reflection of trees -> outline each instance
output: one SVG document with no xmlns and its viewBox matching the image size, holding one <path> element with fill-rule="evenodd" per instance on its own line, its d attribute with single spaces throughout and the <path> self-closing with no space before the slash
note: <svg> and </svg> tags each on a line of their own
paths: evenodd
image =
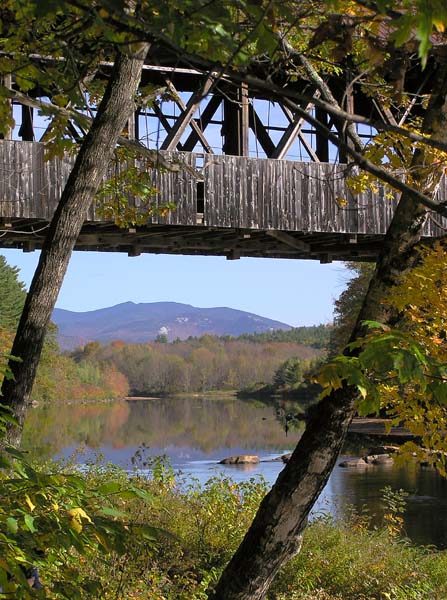
<svg viewBox="0 0 447 600">
<path fill-rule="evenodd" d="M 104 443 L 104 439 L 111 439 L 127 420 L 129 412 L 129 408 L 125 402 L 116 402 L 112 403 L 97 403 L 49 406 L 40 407 L 30 411 L 25 426 L 23 443 L 24 447 L 43 457 L 51 457 L 65 447 L 85 445 L 97 449 Z"/>
<path fill-rule="evenodd" d="M 273 409 L 236 400 L 222 401 L 199 398 L 192 399 L 176 398 L 144 403 L 134 403 L 125 429 L 129 440 L 138 444 L 143 441 L 151 447 L 174 446 L 188 446 L 208 452 L 221 447 L 274 448 L 282 447 L 293 442 L 287 438 L 276 421 Z M 138 436 L 144 433 L 144 439 Z"/>
<path fill-rule="evenodd" d="M 297 434 L 287 436 L 276 418 L 274 407 L 235 399 L 225 400 L 198 398 L 168 398 L 160 400 L 74 405 L 66 405 L 38 408 L 32 411 L 25 432 L 25 443 L 28 448 L 43 450 L 47 456 L 55 453 L 65 447 L 84 444 L 97 449 L 104 445 L 118 447 L 131 446 L 136 447 L 144 443 L 150 447 L 158 448 L 168 446 L 189 447 L 209 452 L 219 448 L 261 448 L 274 450 L 288 447 L 296 443 Z"/>
<path fill-rule="evenodd" d="M 288 400 L 278 396 L 261 396 L 253 400 L 245 396 L 240 397 L 242 402 L 247 402 L 253 407 L 257 402 L 258 406 L 269 407 L 274 411 L 275 417 L 286 435 L 292 434 L 297 435 L 302 433 L 305 427 L 303 416 L 315 402 L 315 398 L 307 399 L 296 399 Z"/>
<path fill-rule="evenodd" d="M 410 493 L 404 518 L 404 532 L 414 541 L 421 544 L 434 543 L 440 547 L 447 547 L 447 482 L 435 470 L 422 468 L 415 462 L 409 464 L 404 468 L 377 466 L 364 469 L 336 469 L 330 478 L 325 495 L 330 497 L 331 504 L 335 503 L 334 513 L 339 517 L 347 517 L 352 506 L 357 514 L 365 510 L 372 516 L 371 525 L 381 527 L 386 509 L 383 500 L 383 488 L 388 485 L 395 491 L 402 489 Z"/>
</svg>

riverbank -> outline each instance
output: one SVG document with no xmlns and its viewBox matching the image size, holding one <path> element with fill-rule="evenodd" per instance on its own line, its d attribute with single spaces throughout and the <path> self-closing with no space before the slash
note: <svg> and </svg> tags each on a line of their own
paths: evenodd
<svg viewBox="0 0 447 600">
<path fill-rule="evenodd" d="M 361 434 L 371 436 L 377 435 L 378 436 L 385 437 L 390 436 L 399 438 L 405 441 L 406 439 L 414 437 L 409 431 L 402 427 L 398 426 L 391 427 L 390 431 L 387 431 L 387 425 L 389 424 L 389 420 L 381 418 L 354 417 L 349 427 L 349 432 L 357 434 Z"/>
<path fill-rule="evenodd" d="M 204 392 L 182 393 L 167 394 L 151 395 L 129 395 L 124 398 L 127 402 L 142 401 L 147 401 L 162 400 L 165 398 L 174 398 L 181 399 L 188 398 L 211 399 L 235 399 L 237 396 L 237 390 L 212 390 Z"/>
<path fill-rule="evenodd" d="M 83 558 L 81 567 L 77 556 L 64 556 L 57 569 L 67 568 L 76 573 L 79 583 L 80 599 L 131 598 L 138 600 L 204 600 L 243 537 L 267 488 L 262 482 L 237 483 L 225 477 L 213 477 L 201 487 L 193 486 L 186 490 L 176 484 L 174 474 L 167 464 L 158 462 L 153 465 L 153 479 L 136 478 L 133 483 L 152 498 L 150 502 L 134 494 L 133 499 L 124 500 L 116 493 L 118 511 L 128 516 L 114 518 L 131 524 L 135 520 L 150 533 L 150 542 L 134 533 L 131 527 L 123 529 L 122 555 L 105 555 L 93 550 Z M 401 536 L 401 496 L 389 492 L 384 501 L 387 506 L 381 525 L 373 531 L 368 530 L 370 515 L 351 511 L 345 520 L 335 522 L 328 514 L 317 517 L 306 529 L 302 551 L 280 572 L 267 596 L 269 600 L 370 600 L 375 599 L 410 600 L 445 600 L 447 596 L 447 553 L 414 546 Z M 93 471 L 85 473 L 88 489 L 94 489 L 105 481 L 108 489 L 123 488 L 128 485 L 126 478 L 115 470 L 111 472 Z M 50 589 L 58 584 L 58 571 L 41 565 L 40 570 L 43 581 Z M 88 589 L 80 584 L 91 578 L 97 581 L 98 587 Z M 110 577 L 114 572 L 119 572 L 119 577 Z"/>
<path fill-rule="evenodd" d="M 348 444 L 372 445 L 389 444 L 401 445 L 409 441 L 414 441 L 418 442 L 419 439 L 404 428 L 399 426 L 388 429 L 389 421 L 382 418 L 375 418 L 355 417 L 352 421 L 349 427 L 346 442 Z"/>
</svg>

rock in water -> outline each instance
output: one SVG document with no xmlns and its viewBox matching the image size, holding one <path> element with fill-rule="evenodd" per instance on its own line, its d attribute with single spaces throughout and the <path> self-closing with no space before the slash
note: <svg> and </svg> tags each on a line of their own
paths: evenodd
<svg viewBox="0 0 447 600">
<path fill-rule="evenodd" d="M 234 465 L 243 464 L 256 464 L 260 462 L 259 456 L 255 455 L 238 455 L 222 459 L 218 464 Z"/>
</svg>

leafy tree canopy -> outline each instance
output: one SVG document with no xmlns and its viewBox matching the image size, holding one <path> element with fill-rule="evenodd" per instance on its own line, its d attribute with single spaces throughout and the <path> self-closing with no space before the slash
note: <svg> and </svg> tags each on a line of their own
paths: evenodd
<svg viewBox="0 0 447 600">
<path fill-rule="evenodd" d="M 298 343 L 315 348 L 315 349 L 326 350 L 328 345 L 330 333 L 332 329 L 331 325 L 323 324 L 318 325 L 295 327 L 289 330 L 275 330 L 270 332 L 249 334 L 242 334 L 235 339 L 250 341 L 254 343 L 279 342 L 289 342 Z"/>
<path fill-rule="evenodd" d="M 4 257 L 0 255 L 0 329 L 11 331 L 15 329 L 19 320 L 26 294 L 25 289 L 25 285 L 18 280 L 19 268 L 9 266 Z"/>
<path fill-rule="evenodd" d="M 328 352 L 330 356 L 340 355 L 348 342 L 359 314 L 368 285 L 374 269 L 374 265 L 367 263 L 346 263 L 346 266 L 351 274 L 351 277 L 346 288 L 340 295 L 334 304 L 334 326 L 330 331 L 328 346 Z"/>
<path fill-rule="evenodd" d="M 403 455 L 416 453 L 419 458 L 436 464 L 442 474 L 447 474 L 446 464 L 447 444 L 444 432 L 447 427 L 447 348 L 446 340 L 447 320 L 444 292 L 447 281 L 444 245 L 438 242 L 434 248 L 426 248 L 421 250 L 422 262 L 406 274 L 384 302 L 392 306 L 400 316 L 398 325 L 393 328 L 373 322 L 369 323 L 370 331 L 366 337 L 350 345 L 355 355 L 337 357 L 322 367 L 318 380 L 325 388 L 323 395 L 341 386 L 344 380 L 355 386 L 360 390 L 361 398 L 358 406 L 360 414 L 366 415 L 385 410 L 390 418 L 389 425 L 402 425 L 422 441 L 422 449 L 412 442 L 402 446 Z"/>
</svg>

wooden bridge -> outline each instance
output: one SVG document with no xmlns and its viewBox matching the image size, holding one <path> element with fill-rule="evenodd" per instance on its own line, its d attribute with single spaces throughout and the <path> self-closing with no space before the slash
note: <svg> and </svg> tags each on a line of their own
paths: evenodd
<svg viewBox="0 0 447 600">
<path fill-rule="evenodd" d="M 121 229 L 103 218 L 97 208 L 92 206 L 76 245 L 76 249 L 126 252 L 131 256 L 147 253 L 221 255 L 233 260 L 243 256 L 317 259 L 324 263 L 333 260 L 374 260 L 392 217 L 397 198 L 389 199 L 380 185 L 376 194 L 370 192 L 354 196 L 345 188 L 347 154 L 307 123 L 302 114 L 275 99 L 271 100 L 266 92 L 224 80 L 214 81 L 212 74 L 179 62 L 167 49 L 153 46 L 143 70 L 142 85 L 166 90 L 159 100 L 146 107 L 140 107 L 128 122 L 126 135 L 180 165 L 176 172 L 151 171 L 151 183 L 159 191 L 152 200 L 155 206 L 174 201 L 177 207 L 163 216 L 154 212 L 143 226 Z M 8 139 L 0 140 L 0 247 L 14 247 L 29 251 L 40 248 L 74 159 L 44 161 L 42 144 L 38 143 L 50 124 L 36 117 L 36 109 L 47 96 L 37 88 L 25 104 L 23 98 L 11 101 L 11 112 L 16 124 Z M 304 94 L 299 109 L 311 113 L 341 140 L 348 141 L 343 125 L 314 103 L 320 94 L 310 81 L 287 82 L 288 88 Z M 351 111 L 371 117 L 385 117 L 358 85 L 338 90 Z M 428 215 L 424 236 L 445 236 L 447 222 L 434 215 Z M 409 90 L 422 95 L 420 76 L 411 70 L 405 80 Z M 85 133 L 77 123 L 70 123 L 66 133 L 80 143 Z M 391 107 L 385 116 L 387 120 L 403 124 L 410 113 L 393 115 Z M 447 201 L 447 190 L 444 182 L 439 192 L 439 201 Z M 359 129 L 359 135 L 367 142 L 374 132 Z M 411 111 L 419 111 L 416 102 Z"/>
<path fill-rule="evenodd" d="M 127 252 L 132 257 L 144 252 L 178 254 L 222 255 L 232 260 L 243 256 L 316 259 L 326 263 L 332 260 L 374 260 L 391 219 L 396 202 L 395 198 L 389 199 L 381 187 L 376 195 L 370 192 L 353 197 L 345 187 L 346 165 L 263 159 L 224 155 L 163 152 L 164 157 L 177 162 L 180 170 L 173 172 L 153 171 L 152 182 L 158 192 L 153 199 L 153 205 L 158 206 L 167 201 L 175 202 L 176 208 L 163 216 L 154 213 L 143 226 L 122 229 L 101 217 L 97 209 L 92 206 L 75 249 Z M 4 141 L 0 142 L 0 246 L 32 251 L 41 247 L 49 223 L 73 163 L 73 158 L 44 160 L 43 145 L 36 142 Z M 445 234 L 444 224 L 436 216 L 427 218 L 424 236 L 440 236 Z M 440 191 L 440 201 L 447 200 L 447 190 L 444 184 Z"/>
</svg>

